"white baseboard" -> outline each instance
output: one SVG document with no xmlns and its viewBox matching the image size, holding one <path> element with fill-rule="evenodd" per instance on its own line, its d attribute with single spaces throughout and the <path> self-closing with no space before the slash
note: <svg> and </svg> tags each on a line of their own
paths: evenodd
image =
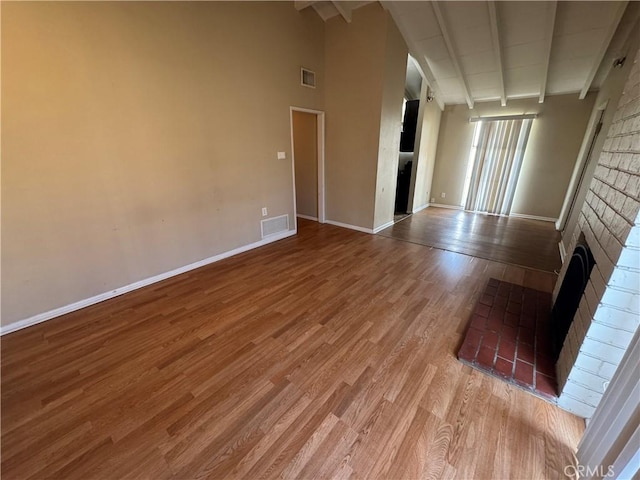
<svg viewBox="0 0 640 480">
<path fill-rule="evenodd" d="M 530 215 L 515 213 L 510 213 L 510 215 L 508 216 L 519 218 L 523 218 L 527 219 L 538 220 L 547 222 L 551 222 L 555 223 L 557 220 L 557 218 L 546 217 Z"/>
<path fill-rule="evenodd" d="M 121 287 L 115 289 L 71 304 L 38 314 L 29 318 L 17 321 L 5 326 L 0 327 L 0 335 L 4 335 L 60 316 L 135 290 L 166 279 L 201 267 L 268 244 L 294 235 L 298 232 L 295 229 L 290 231 L 279 233 L 266 237 L 259 241 L 233 249 L 185 266 Z"/>
<path fill-rule="evenodd" d="M 444 208 L 458 210 L 463 210 L 463 206 L 452 205 L 442 204 L 432 203 L 428 205 L 431 207 L 442 208 Z"/>
<path fill-rule="evenodd" d="M 363 227 L 348 224 L 340 222 L 333 221 L 326 219 L 325 223 L 336 226 L 350 229 L 366 233 L 372 234 L 375 232 L 371 229 L 370 229 Z"/>
<path fill-rule="evenodd" d="M 417 213 L 427 208 L 432 205 L 429 203 L 428 203 L 421 206 L 417 207 L 412 210 L 412 213 Z"/>
<path fill-rule="evenodd" d="M 307 215 L 297 213 L 296 216 L 296 217 L 305 219 L 313 221 L 318 221 L 318 217 L 309 216 Z"/>
<path fill-rule="evenodd" d="M 394 221 L 393 220 L 391 221 L 386 223 L 374 229 L 373 228 L 373 233 L 375 234 L 385 229 L 394 225 Z"/>
<path fill-rule="evenodd" d="M 561 258 L 561 262 L 564 263 L 564 260 L 566 256 L 566 250 L 562 240 L 558 243 L 558 245 Z"/>
</svg>

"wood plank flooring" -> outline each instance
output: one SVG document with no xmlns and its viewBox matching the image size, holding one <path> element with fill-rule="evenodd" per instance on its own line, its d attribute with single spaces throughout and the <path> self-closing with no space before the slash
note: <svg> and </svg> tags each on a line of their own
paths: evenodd
<svg viewBox="0 0 640 480">
<path fill-rule="evenodd" d="M 554 223 L 515 217 L 502 217 L 434 207 L 430 207 L 407 218 L 380 232 L 379 235 L 419 244 L 447 250 L 505 263 L 552 272 L 561 268 L 561 262 L 558 245 L 560 233 L 556 231 Z"/>
<path fill-rule="evenodd" d="M 522 391 L 461 364 L 455 357 L 477 298 L 490 276 L 548 292 L 553 288 L 554 275 L 302 220 L 298 235 L 47 322 L 2 337 L 2 405 L 1 473 L 3 479 L 56 478 L 60 479 L 317 478 L 392 479 L 435 478 L 563 478 L 584 428 L 584 421 Z"/>
</svg>

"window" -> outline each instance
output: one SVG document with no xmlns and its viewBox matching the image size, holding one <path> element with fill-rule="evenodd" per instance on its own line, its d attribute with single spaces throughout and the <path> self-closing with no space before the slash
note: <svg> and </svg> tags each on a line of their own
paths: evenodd
<svg viewBox="0 0 640 480">
<path fill-rule="evenodd" d="M 509 215 L 513 201 L 515 191 L 530 130 L 533 120 L 530 116 L 517 118 L 499 119 L 478 119 L 475 129 L 471 147 L 463 197 L 463 204 L 466 210 L 504 215 Z"/>
</svg>

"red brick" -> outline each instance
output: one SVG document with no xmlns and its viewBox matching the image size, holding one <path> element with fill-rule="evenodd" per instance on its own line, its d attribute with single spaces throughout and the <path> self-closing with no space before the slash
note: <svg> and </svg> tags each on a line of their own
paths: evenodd
<svg viewBox="0 0 640 480">
<path fill-rule="evenodd" d="M 515 357 L 515 343 L 507 341 L 501 341 L 499 346 L 498 353 L 499 356 L 507 360 L 513 361 Z"/>
<path fill-rule="evenodd" d="M 513 291 L 510 294 L 509 299 L 509 303 L 522 304 L 523 297 L 522 293 L 517 293 Z"/>
<path fill-rule="evenodd" d="M 527 328 L 534 329 L 535 327 L 535 318 L 534 316 L 526 315 L 522 315 L 520 318 L 520 325 Z"/>
<path fill-rule="evenodd" d="M 515 372 L 514 376 L 515 380 L 524 385 L 533 386 L 533 366 L 527 363 L 519 361 L 516 361 L 516 365 Z"/>
<path fill-rule="evenodd" d="M 489 331 L 484 333 L 482 341 L 482 346 L 485 346 L 489 348 L 496 350 L 498 343 L 499 338 L 498 334 L 494 332 Z"/>
<path fill-rule="evenodd" d="M 487 317 L 491 311 L 491 307 L 488 306 L 483 304 L 478 303 L 476 307 L 475 313 L 483 317 Z"/>
<path fill-rule="evenodd" d="M 490 306 L 494 303 L 493 302 L 494 297 L 490 295 L 484 294 L 480 300 L 480 303 L 486 305 Z"/>
<path fill-rule="evenodd" d="M 537 298 L 539 306 L 550 309 L 551 303 L 551 293 L 538 291 L 537 294 Z"/>
<path fill-rule="evenodd" d="M 466 342 L 462 346 L 458 353 L 458 358 L 466 361 L 472 363 L 475 358 L 476 352 L 478 347 Z"/>
<path fill-rule="evenodd" d="M 540 373 L 550 377 L 555 377 L 555 363 L 550 357 L 541 355 L 537 355 L 536 360 L 536 370 Z"/>
<path fill-rule="evenodd" d="M 476 314 L 472 317 L 471 321 L 470 326 L 479 330 L 482 331 L 485 329 L 487 319 L 486 318 Z"/>
<path fill-rule="evenodd" d="M 536 302 L 535 298 L 533 299 L 526 299 L 526 297 L 524 301 L 522 304 L 522 311 L 531 315 L 535 315 L 536 309 Z"/>
<path fill-rule="evenodd" d="M 510 379 L 512 376 L 513 367 L 513 363 L 502 358 L 497 357 L 495 365 L 494 371 L 504 378 Z"/>
<path fill-rule="evenodd" d="M 526 343 L 530 345 L 534 345 L 534 337 L 535 339 L 534 331 L 531 329 L 520 327 L 519 329 L 519 333 L 518 342 L 521 343 Z"/>
<path fill-rule="evenodd" d="M 476 360 L 478 364 L 486 367 L 490 369 L 493 365 L 495 354 L 495 349 L 489 348 L 482 345 L 476 357 Z"/>
<path fill-rule="evenodd" d="M 518 343 L 517 355 L 518 359 L 526 362 L 533 365 L 534 361 L 534 351 L 533 346 L 525 343 Z"/>
<path fill-rule="evenodd" d="M 511 326 L 516 327 L 519 325 L 520 317 L 521 316 L 511 313 L 505 313 L 504 323 Z"/>
<path fill-rule="evenodd" d="M 485 289 L 484 293 L 487 295 L 494 296 L 496 295 L 498 288 L 497 286 L 487 286 Z"/>
<path fill-rule="evenodd" d="M 551 357 L 555 356 L 553 354 L 551 340 L 549 336 L 541 335 L 536 333 L 536 351 L 538 357 L 542 356 Z"/>
<path fill-rule="evenodd" d="M 494 306 L 491 310 L 488 316 L 489 320 L 499 320 L 501 324 L 505 314 L 504 310 L 498 307 Z"/>
<path fill-rule="evenodd" d="M 503 324 L 502 319 L 498 317 L 492 317 L 490 316 L 487 323 L 487 329 L 490 330 L 497 332 L 501 331 Z"/>
<path fill-rule="evenodd" d="M 519 303 L 515 303 L 510 301 L 507 305 L 506 311 L 510 313 L 516 314 L 520 314 L 522 309 L 521 308 L 521 304 Z"/>
<path fill-rule="evenodd" d="M 474 328 L 469 328 L 465 337 L 464 343 L 468 343 L 476 347 L 478 347 L 480 344 L 482 336 L 482 331 L 478 330 Z"/>
<path fill-rule="evenodd" d="M 557 395 L 556 383 L 553 379 L 542 374 L 538 372 L 536 375 L 536 384 L 535 389 L 540 392 L 546 394 L 550 396 L 556 397 Z"/>
<path fill-rule="evenodd" d="M 501 283 L 499 287 L 498 286 L 497 296 L 506 297 L 508 297 L 511 289 L 510 284 L 506 283 L 502 282 L 504 283 Z"/>
<path fill-rule="evenodd" d="M 501 332 L 501 337 L 502 341 L 509 341 L 513 343 L 516 343 L 517 339 L 517 333 L 518 331 L 516 327 L 511 326 L 507 325 L 503 325 Z"/>
<path fill-rule="evenodd" d="M 506 306 L 508 302 L 508 297 L 501 296 L 495 296 L 493 306 L 496 307 L 501 307 L 506 310 Z"/>
</svg>

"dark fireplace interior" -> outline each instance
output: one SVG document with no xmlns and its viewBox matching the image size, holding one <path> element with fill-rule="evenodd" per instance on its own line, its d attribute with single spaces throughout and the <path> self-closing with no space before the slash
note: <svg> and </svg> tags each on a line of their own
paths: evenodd
<svg viewBox="0 0 640 480">
<path fill-rule="evenodd" d="M 551 312 L 551 320 L 550 324 L 552 349 L 556 362 L 558 358 L 572 321 L 576 312 L 592 271 L 595 261 L 590 249 L 582 234 L 580 239 L 571 257 L 567 270 Z"/>
</svg>

